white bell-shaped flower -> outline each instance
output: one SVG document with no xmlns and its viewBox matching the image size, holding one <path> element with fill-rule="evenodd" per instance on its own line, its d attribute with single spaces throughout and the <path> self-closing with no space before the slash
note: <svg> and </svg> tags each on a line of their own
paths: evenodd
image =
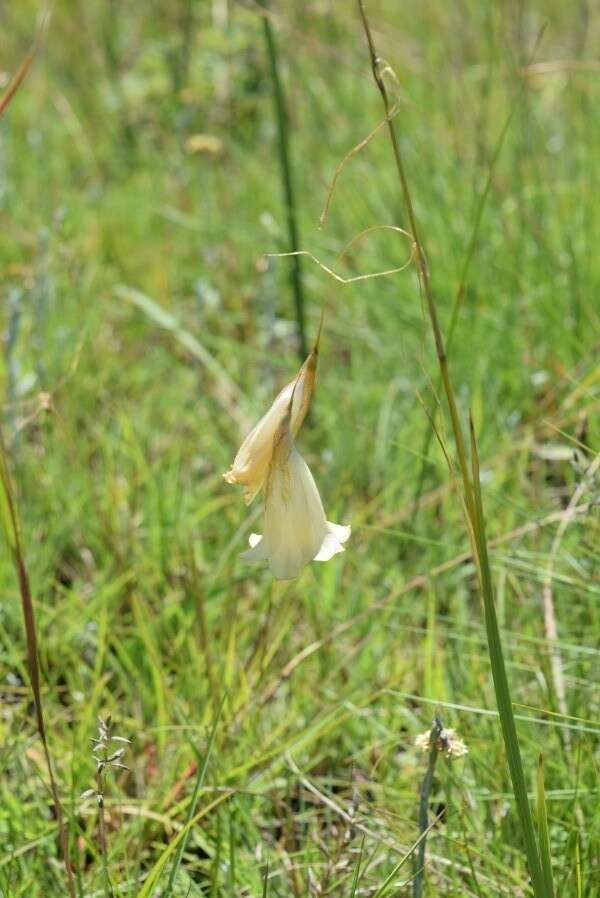
<svg viewBox="0 0 600 898">
<path fill-rule="evenodd" d="M 348 540 L 352 528 L 327 521 L 319 493 L 310 470 L 295 446 L 291 431 L 291 416 L 286 414 L 275 435 L 274 450 L 267 477 L 265 495 L 264 535 L 251 534 L 249 541 L 251 548 L 240 556 L 250 562 L 267 561 L 274 576 L 279 579 L 291 579 L 297 576 L 303 567 L 312 560 L 326 561 L 344 550 L 343 544 Z"/>
</svg>

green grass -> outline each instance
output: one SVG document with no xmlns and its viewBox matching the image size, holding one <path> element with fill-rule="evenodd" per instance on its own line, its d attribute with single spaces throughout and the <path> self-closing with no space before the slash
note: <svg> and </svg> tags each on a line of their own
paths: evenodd
<svg viewBox="0 0 600 898">
<path fill-rule="evenodd" d="M 424 895 L 532 895 L 496 703 L 482 606 L 459 499 L 425 413 L 439 395 L 435 354 L 414 267 L 391 277 L 342 286 L 306 258 L 302 265 L 307 341 L 315 334 L 323 304 L 325 321 L 316 394 L 298 444 L 315 474 L 329 518 L 354 525 L 346 553 L 284 585 L 239 560 L 254 513 L 222 479 L 244 432 L 297 369 L 296 323 L 288 260 L 261 257 L 289 248 L 269 66 L 259 8 L 222 3 L 106 4 L 56 2 L 44 47 L 0 124 L 1 415 L 36 615 L 48 740 L 70 833 L 78 896 L 105 896 L 97 808 L 80 794 L 94 785 L 96 716 L 112 714 L 118 735 L 130 738 L 124 770 L 108 774 L 105 801 L 108 866 L 115 895 L 164 895 L 174 868 L 173 896 L 274 896 L 411 894 L 412 857 L 401 863 L 419 838 L 419 791 L 428 760 L 412 746 L 437 709 L 470 747 L 466 758 L 436 764 L 430 814 L 446 813 L 428 835 Z M 555 554 L 552 542 L 564 511 L 599 449 L 599 210 L 598 12 L 584 4 L 398 4 L 387 1 L 367 6 L 377 46 L 399 77 L 397 130 L 444 334 L 450 326 L 483 191 L 490 184 L 449 355 L 462 426 L 471 408 L 477 431 L 491 575 L 527 788 L 543 857 L 550 857 L 557 896 L 597 895 L 600 857 L 598 681 L 600 646 L 597 490 L 592 478 Z M 398 267 L 406 261 L 406 240 L 390 231 L 372 231 L 339 264 L 335 256 L 353 236 L 372 225 L 408 225 L 385 130 L 348 161 L 337 182 L 326 229 L 316 227 L 338 162 L 383 119 L 355 6 L 271 4 L 287 110 L 301 247 L 346 277 Z M 18 583 L 9 551 L 0 557 L 0 894 L 8 898 L 68 895 L 49 785 L 31 699 Z M 0 85 L 16 71 L 32 41 L 39 6 L 26 0 L 0 12 Z M 556 692 L 544 623 L 543 589 L 550 568 L 566 694 L 566 717 Z M 200 133 L 219 138 L 218 153 L 191 153 L 189 138 Z M 449 421 L 442 408 L 435 417 L 446 445 L 453 446 Z M 490 168 L 510 110 L 513 115 L 490 178 Z M 423 494 L 417 510 L 413 499 L 423 471 Z M 545 25 L 532 68 L 523 73 Z"/>
</svg>

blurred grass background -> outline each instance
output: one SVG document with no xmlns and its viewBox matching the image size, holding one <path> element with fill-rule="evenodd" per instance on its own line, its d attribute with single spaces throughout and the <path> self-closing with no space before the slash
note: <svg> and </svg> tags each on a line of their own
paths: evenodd
<svg viewBox="0 0 600 898">
<path fill-rule="evenodd" d="M 437 766 L 431 815 L 446 809 L 429 840 L 426 895 L 527 895 L 529 887 L 497 720 L 476 582 L 456 496 L 435 441 L 425 462 L 422 453 L 430 426 L 421 403 L 434 399 L 435 362 L 414 271 L 344 286 L 303 259 L 308 340 L 326 309 L 318 388 L 299 446 L 314 472 L 329 518 L 354 525 L 347 553 L 285 585 L 238 560 L 255 514 L 222 479 L 243 434 L 297 369 L 297 348 L 288 260 L 263 257 L 288 248 L 271 87 L 259 6 L 219 0 L 138 3 L 56 1 L 42 52 L 0 127 L 1 388 L 3 417 L 37 612 L 50 740 L 70 821 L 79 895 L 105 895 L 94 802 L 79 798 L 93 783 L 96 715 L 112 713 L 119 734 L 131 738 L 126 771 L 109 779 L 106 802 L 109 865 L 115 893 L 135 895 L 184 822 L 221 695 L 227 692 L 198 809 L 223 799 L 193 827 L 175 886 L 175 896 L 260 896 L 267 863 L 269 895 L 349 895 L 363 844 L 357 894 L 373 896 L 418 836 L 417 805 L 426 760 L 412 745 L 437 708 L 469 745 L 468 757 Z M 599 12 L 593 3 L 511 0 L 501 4 L 425 2 L 409 8 L 383 0 L 368 5 L 378 46 L 398 76 L 399 131 L 443 325 L 447 328 L 480 198 L 506 118 L 514 112 L 492 179 L 450 358 L 463 414 L 471 407 L 477 425 L 496 590 L 527 773 L 534 793 L 538 755 L 543 750 L 552 852 L 558 895 L 597 895 L 599 870 L 598 755 L 599 571 L 595 479 L 584 475 L 598 450 L 599 314 Z M 406 241 L 389 231 L 371 232 L 339 263 L 335 258 L 353 236 L 375 224 L 407 225 L 384 132 L 350 160 L 338 180 L 326 229 L 316 227 L 336 166 L 383 117 L 354 5 L 313 2 L 302 8 L 275 2 L 270 12 L 287 100 L 301 245 L 345 277 L 397 267 L 409 256 Z M 65 895 L 56 830 L 29 698 L 20 607 L 11 562 L 1 557 L 0 892 L 8 897 Z M 40 6 L 24 0 L 0 8 L 0 85 L 5 86 L 32 41 Z M 559 708 L 544 629 L 543 582 L 550 581 L 557 616 L 568 716 Z M 582 479 L 581 507 L 553 553 L 552 542 L 565 509 Z M 399 871 L 388 894 L 410 895 L 410 863 Z M 413 501 L 424 471 L 421 502 Z"/>
</svg>

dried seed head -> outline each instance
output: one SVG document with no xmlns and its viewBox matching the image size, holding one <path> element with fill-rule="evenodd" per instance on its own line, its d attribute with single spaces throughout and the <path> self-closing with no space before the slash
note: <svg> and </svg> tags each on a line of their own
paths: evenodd
<svg viewBox="0 0 600 898">
<path fill-rule="evenodd" d="M 468 753 L 468 749 L 465 743 L 457 734 L 455 729 L 447 729 L 443 728 L 435 741 L 435 750 L 445 755 L 447 759 L 451 760 L 462 757 Z M 432 749 L 431 740 L 431 731 L 426 731 L 415 738 L 415 746 L 425 753 L 429 753 Z"/>
</svg>

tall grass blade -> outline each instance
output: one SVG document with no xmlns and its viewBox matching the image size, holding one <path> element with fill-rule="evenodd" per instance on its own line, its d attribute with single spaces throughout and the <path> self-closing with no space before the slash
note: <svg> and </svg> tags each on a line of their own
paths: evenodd
<svg viewBox="0 0 600 898">
<path fill-rule="evenodd" d="M 221 866 L 222 834 L 222 826 L 221 815 L 217 813 L 216 828 L 216 842 L 213 860 L 211 865 L 210 878 L 210 898 L 219 898 L 219 888 L 220 878 L 219 874 Z"/>
<path fill-rule="evenodd" d="M 549 889 L 543 874 L 524 774 L 497 618 L 495 607 L 482 501 L 478 452 L 473 424 L 470 420 L 474 507 L 472 522 L 474 546 L 477 558 L 489 654 L 498 710 L 517 810 L 520 821 L 534 894 L 540 898 L 552 898 L 554 891 Z"/>
<path fill-rule="evenodd" d="M 269 870 L 268 859 L 265 868 L 264 878 L 263 879 L 263 883 L 262 898 L 267 898 L 268 894 L 268 880 Z"/>
<path fill-rule="evenodd" d="M 351 893 L 349 898 L 355 898 L 357 891 L 360 874 L 361 870 L 363 854 L 364 853 L 365 835 L 363 834 L 359 855 L 355 869 L 354 873 Z"/>
<path fill-rule="evenodd" d="M 228 886 L 229 898 L 235 898 L 235 855 L 236 839 L 235 816 L 230 806 L 229 823 L 229 854 L 228 877 Z"/>
<path fill-rule="evenodd" d="M 537 797 L 537 814 L 538 834 L 540 850 L 540 857 L 547 895 L 554 895 L 554 886 L 551 857 L 544 779 L 544 770 L 543 755 L 540 753 L 538 768 Z"/>
<path fill-rule="evenodd" d="M 231 378 L 226 370 L 208 350 L 168 312 L 152 299 L 140 291 L 123 284 L 115 286 L 115 294 L 121 299 L 134 305 L 159 327 L 172 334 L 175 339 L 207 370 L 214 380 L 217 399 L 224 409 L 242 425 L 246 422 L 237 410 L 242 398 L 241 392 Z"/>
<path fill-rule="evenodd" d="M 52 763 L 47 736 L 41 691 L 38 648 L 34 609 L 29 580 L 21 543 L 21 534 L 16 504 L 9 471 L 3 438 L 0 432 L 0 519 L 5 538 L 13 559 L 18 580 L 25 629 L 29 672 L 38 731 L 42 745 L 59 832 L 59 839 L 71 898 L 75 898 L 75 881 L 70 859 L 69 839 Z"/>
<path fill-rule="evenodd" d="M 40 20 L 34 42 L 11 79 L 4 93 L 0 98 L 0 117 L 5 112 L 27 75 L 38 51 L 50 17 L 45 13 Z"/>
<path fill-rule="evenodd" d="M 441 815 L 437 815 L 433 820 L 419 836 L 418 838 L 403 857 L 395 866 L 382 884 L 373 895 L 372 898 L 383 898 L 388 895 L 397 874 L 418 849 L 421 844 L 426 840 L 429 833 L 437 824 Z"/>
<path fill-rule="evenodd" d="M 288 233 L 289 251 L 295 253 L 300 250 L 297 217 L 297 211 L 292 172 L 289 144 L 289 118 L 287 112 L 284 91 L 279 70 L 279 58 L 277 44 L 266 5 L 263 1 L 262 6 L 264 10 L 262 17 L 264 37 L 268 56 L 270 73 L 273 89 L 273 95 L 278 137 L 278 151 L 285 202 Z M 294 254 L 291 258 L 291 283 L 293 292 L 299 344 L 298 349 L 300 360 L 304 361 L 308 353 L 306 341 L 305 326 L 304 299 L 300 256 Z"/>
<path fill-rule="evenodd" d="M 154 893 L 154 889 L 160 878 L 170 857 L 177 851 L 183 840 L 187 840 L 190 831 L 200 820 L 207 816 L 230 798 L 232 793 L 226 792 L 221 794 L 198 812 L 183 827 L 171 842 L 164 849 L 148 874 L 141 889 L 137 894 L 137 898 L 150 898 Z"/>
<path fill-rule="evenodd" d="M 172 895 L 176 877 L 188 841 L 191 823 L 195 816 L 200 792 L 205 780 L 206 775 L 225 698 L 223 697 L 221 704 L 213 722 L 202 765 L 198 767 L 198 771 L 184 829 L 184 835 L 179 842 L 171 869 L 165 893 L 165 898 Z"/>
</svg>

